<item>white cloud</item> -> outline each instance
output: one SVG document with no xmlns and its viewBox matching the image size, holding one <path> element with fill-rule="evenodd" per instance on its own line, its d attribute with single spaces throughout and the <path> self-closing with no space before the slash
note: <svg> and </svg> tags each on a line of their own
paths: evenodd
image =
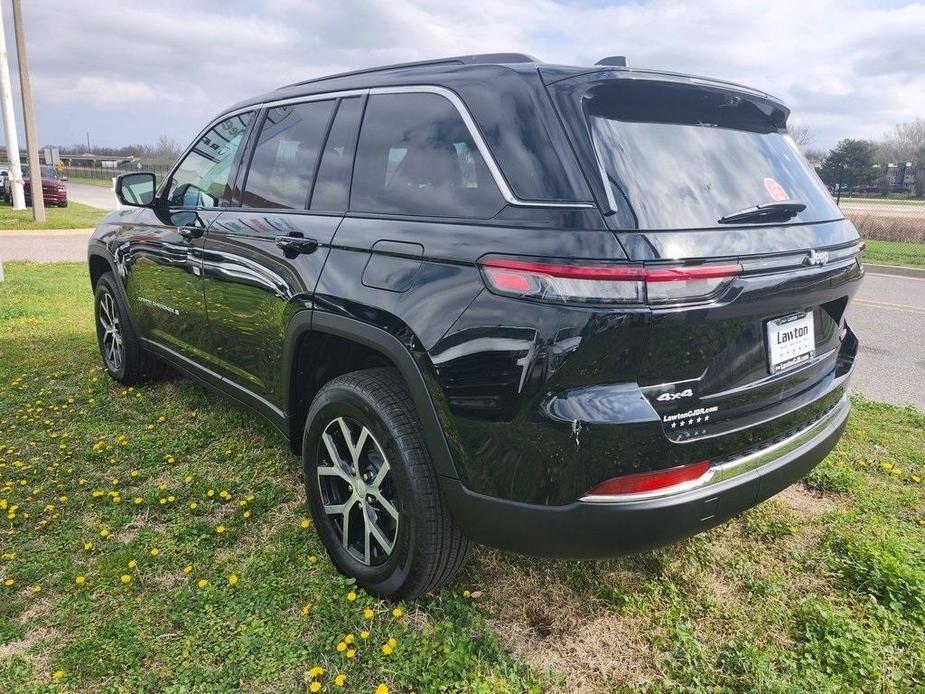
<svg viewBox="0 0 925 694">
<path fill-rule="evenodd" d="M 627 54 L 631 65 L 708 75 L 742 82 L 782 97 L 792 109 L 794 118 L 812 129 L 820 145 L 830 145 L 842 137 L 878 137 L 895 123 L 925 115 L 925 3 L 889 7 L 878 1 L 785 0 L 748 4 L 733 0 L 628 2 L 620 4 L 515 0 L 460 3 L 456 0 L 374 2 L 370 0 L 307 3 L 296 0 L 214 0 L 138 3 L 110 0 L 63 3 L 57 0 L 32 0 L 26 8 L 30 53 L 40 114 L 56 123 L 52 109 L 89 108 L 97 122 L 83 126 L 123 140 L 154 140 L 162 131 L 188 137 L 193 122 L 202 123 L 226 104 L 289 82 L 353 68 L 464 53 L 523 51 L 550 62 L 590 64 L 607 54 Z M 157 132 L 140 132 L 154 120 L 163 124 Z M 43 139 L 54 140 L 55 133 L 46 131 Z"/>
</svg>

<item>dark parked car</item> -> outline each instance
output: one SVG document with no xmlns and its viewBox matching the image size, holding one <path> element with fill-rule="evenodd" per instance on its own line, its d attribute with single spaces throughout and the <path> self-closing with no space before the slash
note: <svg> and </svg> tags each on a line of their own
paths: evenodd
<svg viewBox="0 0 925 694">
<path fill-rule="evenodd" d="M 844 313 L 863 276 L 858 236 L 786 133 L 787 107 L 763 92 L 721 81 L 619 67 L 612 60 L 593 67 L 548 66 L 526 56 L 504 53 L 366 70 L 297 84 L 236 104 L 210 123 L 160 185 L 147 173 L 123 174 L 116 187 L 125 209 L 109 214 L 89 242 L 99 345 L 109 374 L 123 385 L 156 375 L 161 360 L 248 406 L 279 429 L 302 459 L 309 506 L 335 566 L 378 595 L 412 597 L 451 580 L 473 541 L 534 555 L 588 559 L 642 551 L 700 532 L 768 498 L 805 475 L 837 443 L 850 409 L 845 389 L 859 348 Z"/>
<path fill-rule="evenodd" d="M 43 194 L 43 201 L 46 206 L 68 207 L 67 189 L 65 184 L 61 181 L 53 166 L 40 166 L 41 182 Z M 32 195 L 31 184 L 31 176 L 28 169 L 24 169 L 23 173 L 24 179 L 24 196 L 26 205 L 31 206 Z"/>
</svg>

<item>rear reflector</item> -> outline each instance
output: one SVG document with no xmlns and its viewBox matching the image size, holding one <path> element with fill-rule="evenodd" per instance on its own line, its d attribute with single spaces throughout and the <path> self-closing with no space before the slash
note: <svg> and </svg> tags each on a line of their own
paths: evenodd
<svg viewBox="0 0 925 694">
<path fill-rule="evenodd" d="M 635 304 L 701 300 L 711 296 L 743 270 L 739 264 L 691 266 L 687 267 L 652 267 L 617 265 L 591 265 L 521 260 L 505 258 L 489 257 L 479 263 L 488 289 L 501 295 L 564 303 L 624 303 Z"/>
<path fill-rule="evenodd" d="M 684 485 L 697 480 L 705 475 L 710 470 L 710 461 L 705 460 L 698 462 L 658 471 L 629 474 L 609 480 L 595 486 L 587 492 L 585 496 L 607 496 L 631 494 L 659 491 L 670 491 L 672 487 Z"/>
</svg>

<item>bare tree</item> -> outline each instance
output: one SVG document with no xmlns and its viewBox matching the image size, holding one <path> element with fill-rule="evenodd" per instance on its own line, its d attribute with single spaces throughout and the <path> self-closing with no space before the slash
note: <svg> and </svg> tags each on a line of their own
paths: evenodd
<svg viewBox="0 0 925 694">
<path fill-rule="evenodd" d="M 155 144 L 152 149 L 152 153 L 156 158 L 171 161 L 175 160 L 181 154 L 181 147 L 176 140 L 166 135 L 161 135 Z"/>
<path fill-rule="evenodd" d="M 912 161 L 925 150 L 925 118 L 920 118 L 909 122 L 897 124 L 891 133 L 887 134 L 881 144 L 884 154 L 888 160 L 896 163 Z"/>
<path fill-rule="evenodd" d="M 802 151 L 812 146 L 815 142 L 815 138 L 808 127 L 799 123 L 792 123 L 787 126 L 788 132 L 795 143 Z"/>
</svg>

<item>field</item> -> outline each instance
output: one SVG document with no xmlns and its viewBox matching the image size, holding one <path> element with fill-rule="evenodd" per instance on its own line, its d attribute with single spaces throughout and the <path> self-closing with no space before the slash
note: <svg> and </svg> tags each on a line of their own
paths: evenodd
<svg viewBox="0 0 925 694">
<path fill-rule="evenodd" d="M 925 415 L 857 399 L 846 436 L 835 451 L 802 484 L 711 532 L 666 549 L 607 562 L 560 562 L 533 560 L 479 548 L 457 584 L 413 603 L 393 605 L 373 599 L 334 571 L 304 510 L 299 464 L 269 427 L 177 375 L 133 390 L 116 386 L 100 368 L 93 335 L 91 296 L 85 266 L 8 263 L 6 282 L 0 284 L 0 681 L 2 692 L 187 691 L 418 691 L 482 692 L 559 691 L 760 691 L 765 692 L 922 691 L 925 680 Z"/>
<path fill-rule="evenodd" d="M 95 227 L 107 211 L 70 201 L 66 208 L 52 207 L 46 207 L 46 222 L 42 224 L 36 224 L 33 219 L 31 207 L 24 210 L 14 210 L 7 204 L 0 202 L 0 235 L 5 231 L 14 231 L 32 229 L 74 229 Z"/>
</svg>

